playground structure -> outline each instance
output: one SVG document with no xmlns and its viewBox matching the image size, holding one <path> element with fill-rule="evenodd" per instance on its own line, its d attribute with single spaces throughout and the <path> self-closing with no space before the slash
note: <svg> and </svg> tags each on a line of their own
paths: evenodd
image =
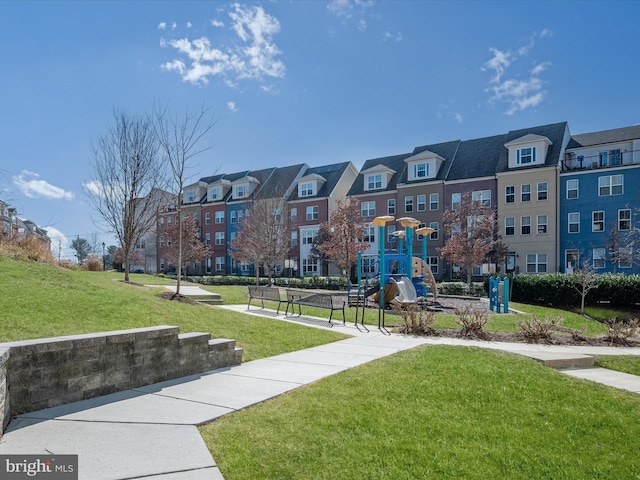
<svg viewBox="0 0 640 480">
<path fill-rule="evenodd" d="M 489 290 L 490 310 L 499 313 L 509 313 L 509 278 L 499 279 L 501 278 L 491 278 L 489 281 Z"/>
<path fill-rule="evenodd" d="M 397 220 L 404 229 L 393 232 L 393 236 L 397 243 L 397 249 L 385 249 L 384 244 L 386 224 L 396 219 L 392 216 L 383 216 L 374 218 L 372 225 L 377 226 L 379 230 L 380 248 L 376 263 L 378 267 L 378 273 L 370 277 L 362 278 L 362 255 L 358 254 L 358 295 L 355 324 L 358 324 L 358 306 L 363 308 L 362 325 L 364 329 L 364 307 L 370 296 L 378 306 L 378 328 L 385 331 L 384 314 L 385 310 L 393 300 L 399 303 L 416 303 L 420 300 L 426 300 L 429 289 L 434 300 L 438 299 L 437 287 L 435 279 L 428 265 L 427 246 L 427 237 L 435 231 L 428 227 L 415 228 L 421 223 L 413 217 L 402 217 Z M 414 235 L 421 236 L 422 242 L 422 258 L 413 256 Z"/>
</svg>

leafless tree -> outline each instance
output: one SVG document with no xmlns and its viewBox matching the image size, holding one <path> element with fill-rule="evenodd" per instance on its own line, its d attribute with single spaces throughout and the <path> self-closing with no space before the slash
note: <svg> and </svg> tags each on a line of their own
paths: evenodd
<svg viewBox="0 0 640 480">
<path fill-rule="evenodd" d="M 232 250 L 231 254 L 232 258 L 249 262 L 254 264 L 256 272 L 256 283 L 259 283 L 259 267 L 263 267 L 270 281 L 273 268 L 284 261 L 291 247 L 291 237 L 292 227 L 290 223 L 287 205 L 284 199 L 279 198 L 256 200 L 242 222 L 241 229 L 237 236 L 231 243 Z"/>
<path fill-rule="evenodd" d="M 612 265 L 613 273 L 617 273 L 617 266 L 620 264 L 626 264 L 630 265 L 634 262 L 632 250 L 633 241 L 631 237 L 631 229 L 627 232 L 624 233 L 620 231 L 616 222 L 613 222 L 608 233 L 608 240 L 604 245 L 609 259 Z"/>
<path fill-rule="evenodd" d="M 191 262 L 195 262 L 203 260 L 211 255 L 211 249 L 200 240 L 198 234 L 198 227 L 195 220 L 190 217 L 186 217 L 182 222 L 168 227 L 164 233 L 168 246 L 165 251 L 165 255 L 168 261 L 174 264 L 178 272 L 182 271 L 184 266 Z M 176 290 L 176 295 L 180 294 Z M 183 237 L 180 240 L 179 236 Z"/>
<path fill-rule="evenodd" d="M 90 203 L 99 215 L 109 231 L 115 234 L 119 240 L 123 255 L 125 281 L 129 281 L 129 273 L 131 256 L 141 237 L 155 226 L 156 204 L 150 192 L 155 188 L 161 187 L 166 177 L 163 161 L 158 154 L 159 148 L 152 117 L 146 114 L 134 115 L 115 110 L 112 124 L 108 126 L 104 134 L 100 135 L 92 145 L 93 167 L 93 180 L 82 187 Z"/>
<path fill-rule="evenodd" d="M 584 315 L 585 301 L 587 294 L 588 296 L 589 291 L 598 287 L 598 278 L 593 267 L 590 263 L 585 261 L 586 262 L 581 262 L 581 267 L 575 270 L 574 271 L 575 278 L 574 289 L 581 295 L 581 304 L 580 311 L 581 315 Z"/>
<path fill-rule="evenodd" d="M 188 178 L 187 171 L 190 166 L 189 161 L 196 156 L 212 148 L 211 144 L 203 145 L 204 138 L 215 124 L 213 118 L 209 116 L 209 109 L 203 107 L 197 112 L 191 112 L 187 109 L 182 117 L 175 116 L 169 113 L 167 107 L 155 106 L 154 111 L 154 117 L 155 129 L 161 150 L 169 167 L 171 178 L 171 190 L 175 192 L 178 200 L 176 204 L 178 221 L 178 228 L 177 265 L 183 265 L 183 234 L 182 201 L 183 189 Z M 180 294 L 181 274 L 179 267 L 177 277 L 176 294 Z"/>
</svg>

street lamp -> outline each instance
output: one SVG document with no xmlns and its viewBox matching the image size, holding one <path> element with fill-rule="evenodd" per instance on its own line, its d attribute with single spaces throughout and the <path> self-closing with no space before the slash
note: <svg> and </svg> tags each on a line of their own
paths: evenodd
<svg viewBox="0 0 640 480">
<path fill-rule="evenodd" d="M 105 242 L 102 242 L 102 253 L 103 267 L 103 271 L 106 270 L 106 266 L 105 251 Z"/>
</svg>

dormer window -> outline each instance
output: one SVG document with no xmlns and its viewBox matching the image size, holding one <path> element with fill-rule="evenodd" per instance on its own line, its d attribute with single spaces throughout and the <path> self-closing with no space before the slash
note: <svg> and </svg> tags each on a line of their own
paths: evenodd
<svg viewBox="0 0 640 480">
<path fill-rule="evenodd" d="M 209 191 L 209 199 L 213 201 L 215 200 L 219 200 L 221 197 L 221 189 L 218 187 L 214 188 L 211 188 Z"/>
<path fill-rule="evenodd" d="M 428 176 L 429 169 L 427 163 L 417 163 L 419 164 L 414 164 L 413 168 L 413 172 L 414 178 L 424 178 Z"/>
<path fill-rule="evenodd" d="M 528 147 L 526 148 L 522 148 L 517 150 L 517 165 L 535 163 L 536 159 L 536 147 Z"/>
<path fill-rule="evenodd" d="M 383 178 L 382 174 L 373 174 L 367 176 L 367 190 L 371 190 L 384 188 L 383 187 Z"/>
<path fill-rule="evenodd" d="M 185 192 L 185 201 L 188 202 L 193 202 L 195 199 L 195 191 L 190 190 Z"/>
<path fill-rule="evenodd" d="M 314 189 L 314 184 L 313 182 L 310 182 L 306 183 L 302 183 L 300 187 L 300 189 L 301 197 L 313 196 L 315 194 Z"/>
<path fill-rule="evenodd" d="M 247 186 L 245 185 L 238 185 L 234 187 L 234 199 L 239 198 L 245 198 L 247 193 Z"/>
</svg>

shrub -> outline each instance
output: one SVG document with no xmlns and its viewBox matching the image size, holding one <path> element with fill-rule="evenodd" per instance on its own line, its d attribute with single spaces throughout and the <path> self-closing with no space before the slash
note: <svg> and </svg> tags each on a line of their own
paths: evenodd
<svg viewBox="0 0 640 480">
<path fill-rule="evenodd" d="M 457 296 L 470 295 L 476 297 L 482 297 L 486 296 L 483 283 L 479 282 L 472 282 L 470 292 L 467 288 L 467 284 L 462 282 L 442 282 L 438 284 L 438 293 L 444 295 L 453 295 Z"/>
<path fill-rule="evenodd" d="M 556 328 L 565 320 L 561 317 L 556 317 L 550 320 L 546 315 L 544 321 L 540 321 L 534 314 L 530 319 L 520 322 L 518 326 L 523 337 L 529 342 L 536 343 L 540 342 L 549 343 L 551 339 Z"/>
<path fill-rule="evenodd" d="M 102 259 L 94 256 L 89 256 L 85 261 L 83 266 L 85 270 L 90 271 L 103 271 L 103 264 Z"/>
<path fill-rule="evenodd" d="M 489 319 L 489 311 L 486 309 L 481 309 L 475 308 L 469 305 L 466 305 L 462 308 L 456 308 L 454 311 L 457 318 L 453 320 L 461 327 L 460 335 L 480 338 L 484 338 L 487 336 L 484 329 Z"/>
<path fill-rule="evenodd" d="M 399 333 L 413 335 L 434 335 L 437 333 L 432 326 L 437 318 L 436 312 L 422 309 L 419 304 L 408 304 L 392 303 L 392 310 L 398 314 L 402 319 L 402 323 L 398 330 Z"/>
<path fill-rule="evenodd" d="M 640 319 L 636 318 L 626 321 L 615 318 L 612 318 L 605 322 L 607 327 L 607 334 L 606 338 L 611 344 L 628 345 L 630 340 L 640 332 Z"/>
</svg>

